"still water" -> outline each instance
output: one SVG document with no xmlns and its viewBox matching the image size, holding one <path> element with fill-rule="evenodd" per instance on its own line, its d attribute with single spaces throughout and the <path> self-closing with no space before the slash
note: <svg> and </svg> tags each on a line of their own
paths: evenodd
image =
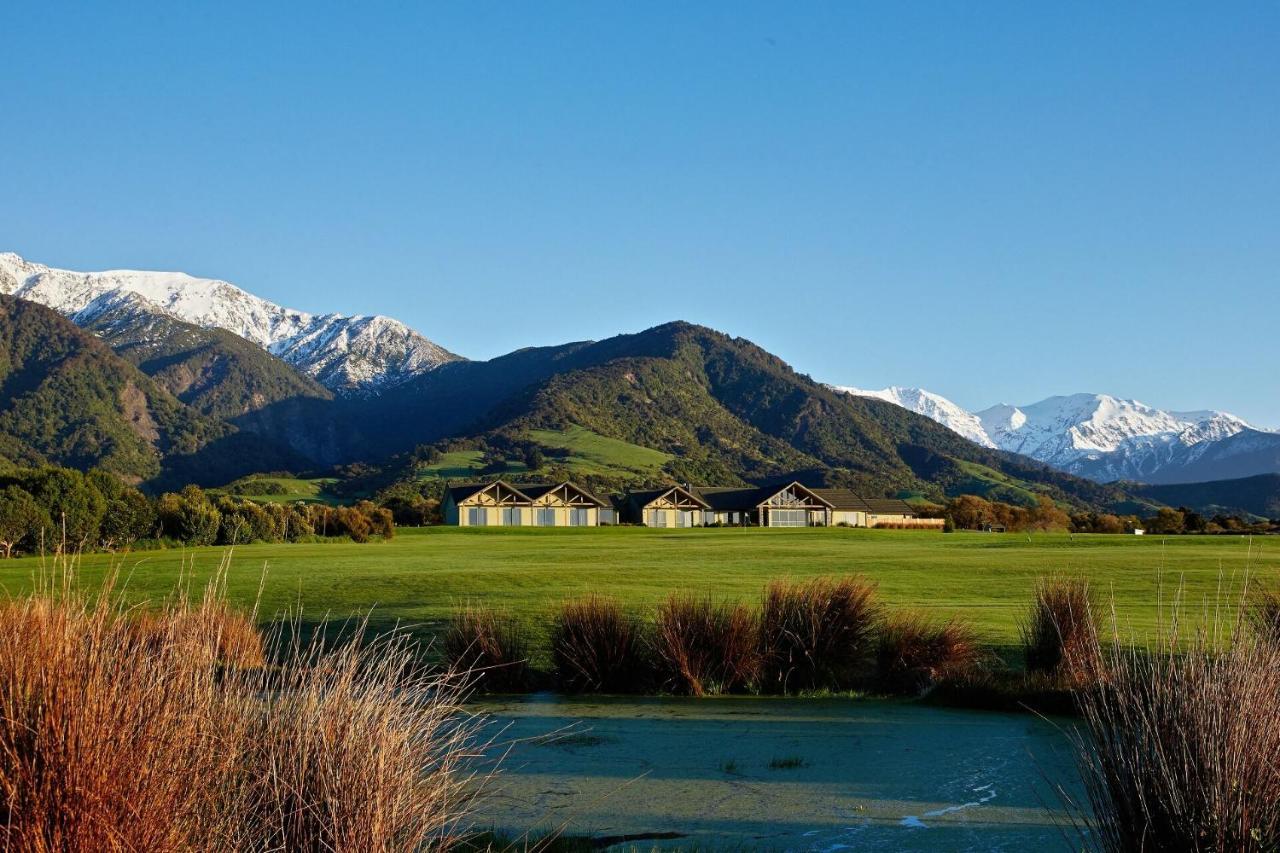
<svg viewBox="0 0 1280 853">
<path fill-rule="evenodd" d="M 1079 801 L 1080 788 L 1063 721 L 1049 721 L 1032 716 L 944 709 L 904 703 L 842 699 L 784 699 L 739 697 L 711 699 L 572 698 L 539 695 L 481 702 L 476 709 L 491 716 L 492 754 L 503 754 L 501 774 L 488 785 L 476 826 L 519 834 L 552 832 L 628 840 L 624 847 L 682 846 L 759 850 L 1050 851 L 1080 849 L 1057 786 Z"/>
</svg>

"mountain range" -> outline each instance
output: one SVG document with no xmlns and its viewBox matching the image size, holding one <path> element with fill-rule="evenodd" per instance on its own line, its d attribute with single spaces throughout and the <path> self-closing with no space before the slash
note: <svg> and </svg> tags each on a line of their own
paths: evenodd
<svg viewBox="0 0 1280 853">
<path fill-rule="evenodd" d="M 940 499 L 965 492 L 1025 504 L 1042 494 L 1076 509 L 1134 511 L 1163 501 L 1126 480 L 1158 482 L 1138 456 L 1216 471 L 1268 463 L 1274 436 L 1222 413 L 1169 414 L 1112 398 L 1079 396 L 970 414 L 939 395 L 908 389 L 865 392 L 819 384 L 749 341 L 681 321 L 606 339 L 519 350 L 488 361 L 467 361 L 392 318 L 315 315 L 283 308 L 222 281 L 171 273 L 124 271 L 77 273 L 31 263 L 14 254 L 0 256 L 0 463 L 100 465 L 155 490 L 188 481 L 215 486 L 256 470 L 320 471 L 359 463 L 397 478 L 421 476 L 425 458 L 440 455 L 515 473 L 543 458 L 609 488 L 623 484 L 677 480 L 730 484 L 789 478 L 852 488 L 867 494 Z M 1266 495 L 1253 495 L 1249 506 L 1269 506 Z"/>
<path fill-rule="evenodd" d="M 69 317 L 82 326 L 92 323 L 100 314 L 117 312 L 122 308 L 153 313 L 205 328 L 229 331 L 261 347 L 338 394 L 359 394 L 388 388 L 458 357 L 396 320 L 381 316 L 316 315 L 282 307 L 253 295 L 225 281 L 192 277 L 184 273 L 117 270 L 98 272 L 73 272 L 32 263 L 13 253 L 0 253 L 0 292 L 43 304 Z"/>
<path fill-rule="evenodd" d="M 1033 404 L 1018 406 L 1001 404 L 973 413 L 938 394 L 923 389 L 892 387 L 880 390 L 866 390 L 845 386 L 832 386 L 851 395 L 881 399 L 933 419 L 981 446 L 1022 454 L 1068 472 L 1100 482 L 1125 481 L 1159 484 L 1214 481 L 1280 472 L 1280 434 L 1256 428 L 1238 416 L 1219 411 L 1173 412 L 1158 409 L 1139 402 L 1103 394 L 1078 394 L 1050 397 Z"/>
</svg>

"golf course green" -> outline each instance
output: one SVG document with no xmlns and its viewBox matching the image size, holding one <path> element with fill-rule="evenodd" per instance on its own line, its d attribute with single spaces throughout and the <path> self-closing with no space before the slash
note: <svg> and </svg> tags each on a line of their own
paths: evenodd
<svg viewBox="0 0 1280 853">
<path fill-rule="evenodd" d="M 922 608 L 940 617 L 961 616 L 971 622 L 984 642 L 1007 647 L 1018 642 L 1018 624 L 1037 577 L 1059 572 L 1090 577 L 1103 604 L 1113 604 L 1120 627 L 1140 638 L 1152 631 L 1180 593 L 1184 611 L 1194 620 L 1216 601 L 1234 599 L 1247 575 L 1253 585 L 1274 583 L 1280 567 L 1280 540 L 1226 536 L 1149 537 L 1051 534 L 984 534 L 842 529 L 469 529 L 438 527 L 401 529 L 392 541 L 359 544 L 334 542 L 159 550 L 82 556 L 76 571 L 90 590 L 107 571 L 117 570 L 126 596 L 133 601 L 158 600 L 172 593 L 181 580 L 198 591 L 225 561 L 227 593 L 234 602 L 257 607 L 262 622 L 293 610 L 305 624 L 339 625 L 353 615 L 368 614 L 377 629 L 398 623 L 429 636 L 464 602 L 506 608 L 527 624 L 535 639 L 544 633 L 549 612 L 565 598 L 590 593 L 612 594 L 637 610 L 653 604 L 673 590 L 707 593 L 719 598 L 755 599 L 769 579 L 857 573 L 877 581 L 882 599 L 891 608 Z M 0 589 L 12 596 L 27 591 L 49 565 L 36 557 L 0 563 Z"/>
</svg>

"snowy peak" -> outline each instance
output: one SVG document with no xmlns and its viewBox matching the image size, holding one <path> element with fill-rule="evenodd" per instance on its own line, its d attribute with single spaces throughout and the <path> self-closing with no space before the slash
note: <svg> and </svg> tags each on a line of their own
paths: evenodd
<svg viewBox="0 0 1280 853">
<path fill-rule="evenodd" d="M 893 386 L 879 390 L 869 390 L 846 386 L 830 386 L 835 390 L 854 395 L 883 400 L 935 420 L 973 442 L 988 448 L 995 448 L 996 444 L 989 437 L 983 424 L 979 418 L 943 396 L 922 389 Z"/>
<path fill-rule="evenodd" d="M 1273 434 L 1261 432 L 1236 415 L 1210 410 L 1183 412 L 1161 410 L 1137 401 L 1104 394 L 1077 394 L 1050 397 L 1030 405 L 999 404 L 972 414 L 944 397 L 921 389 L 892 387 L 877 391 L 831 386 L 848 393 L 882 399 L 929 417 L 981 446 L 1019 453 L 1074 474 L 1105 482 L 1120 479 L 1169 482 L 1180 471 L 1203 470 L 1209 460 L 1224 452 L 1222 442 L 1240 435 L 1240 440 L 1229 443 L 1232 448 L 1252 448 L 1247 435 L 1255 435 L 1269 447 L 1277 441 Z"/>
<path fill-rule="evenodd" d="M 226 281 L 197 278 L 184 273 L 123 270 L 85 273 L 56 269 L 33 263 L 13 253 L 0 253 L 0 292 L 38 302 L 81 322 L 90 320 L 107 307 L 119 307 L 121 299 L 132 299 L 131 310 L 151 309 L 202 327 L 224 329 L 250 340 L 336 391 L 351 393 L 370 392 L 389 387 L 458 358 L 395 319 L 378 316 L 315 315 L 282 307 L 249 293 Z"/>
<path fill-rule="evenodd" d="M 1181 413 L 1157 409 L 1135 400 L 1126 400 L 1103 394 L 1075 394 L 1051 397 L 1030 405 L 1018 407 L 1002 404 L 977 413 L 987 433 L 999 448 L 1028 455 L 1069 471 L 1080 460 L 1101 461 L 1110 454 L 1122 452 L 1129 458 L 1161 448 L 1187 447 L 1224 438 L 1250 428 L 1244 420 L 1227 413 L 1212 411 Z M 1139 473 L 1132 465 L 1120 464 L 1115 470 L 1118 477 Z"/>
</svg>

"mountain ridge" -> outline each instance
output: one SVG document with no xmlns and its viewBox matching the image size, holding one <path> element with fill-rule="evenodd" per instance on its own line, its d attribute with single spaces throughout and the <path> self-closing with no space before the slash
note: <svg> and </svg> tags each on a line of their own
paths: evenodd
<svg viewBox="0 0 1280 853">
<path fill-rule="evenodd" d="M 383 316 L 315 314 L 282 307 L 223 280 L 197 278 L 184 273 L 129 270 L 82 272 L 59 269 L 32 262 L 12 252 L 0 253 L 0 292 L 37 302 L 85 324 L 92 322 L 98 309 L 111 306 L 122 294 L 131 293 L 156 312 L 205 328 L 220 328 L 245 338 L 340 394 L 372 394 L 460 358 L 397 320 Z"/>
<path fill-rule="evenodd" d="M 1136 401 L 1090 393 L 1054 396 L 1022 407 L 1002 403 L 974 413 L 966 410 L 941 395 L 921 389 L 891 387 L 875 392 L 848 386 L 832 386 L 851 395 L 883 399 L 933 419 L 982 445 L 1025 455 L 1062 470 L 1100 482 L 1128 481 L 1166 483 L 1221 479 L 1280 470 L 1280 435 L 1257 429 L 1243 419 L 1229 413 L 1212 410 L 1185 412 L 1161 410 Z"/>
</svg>

